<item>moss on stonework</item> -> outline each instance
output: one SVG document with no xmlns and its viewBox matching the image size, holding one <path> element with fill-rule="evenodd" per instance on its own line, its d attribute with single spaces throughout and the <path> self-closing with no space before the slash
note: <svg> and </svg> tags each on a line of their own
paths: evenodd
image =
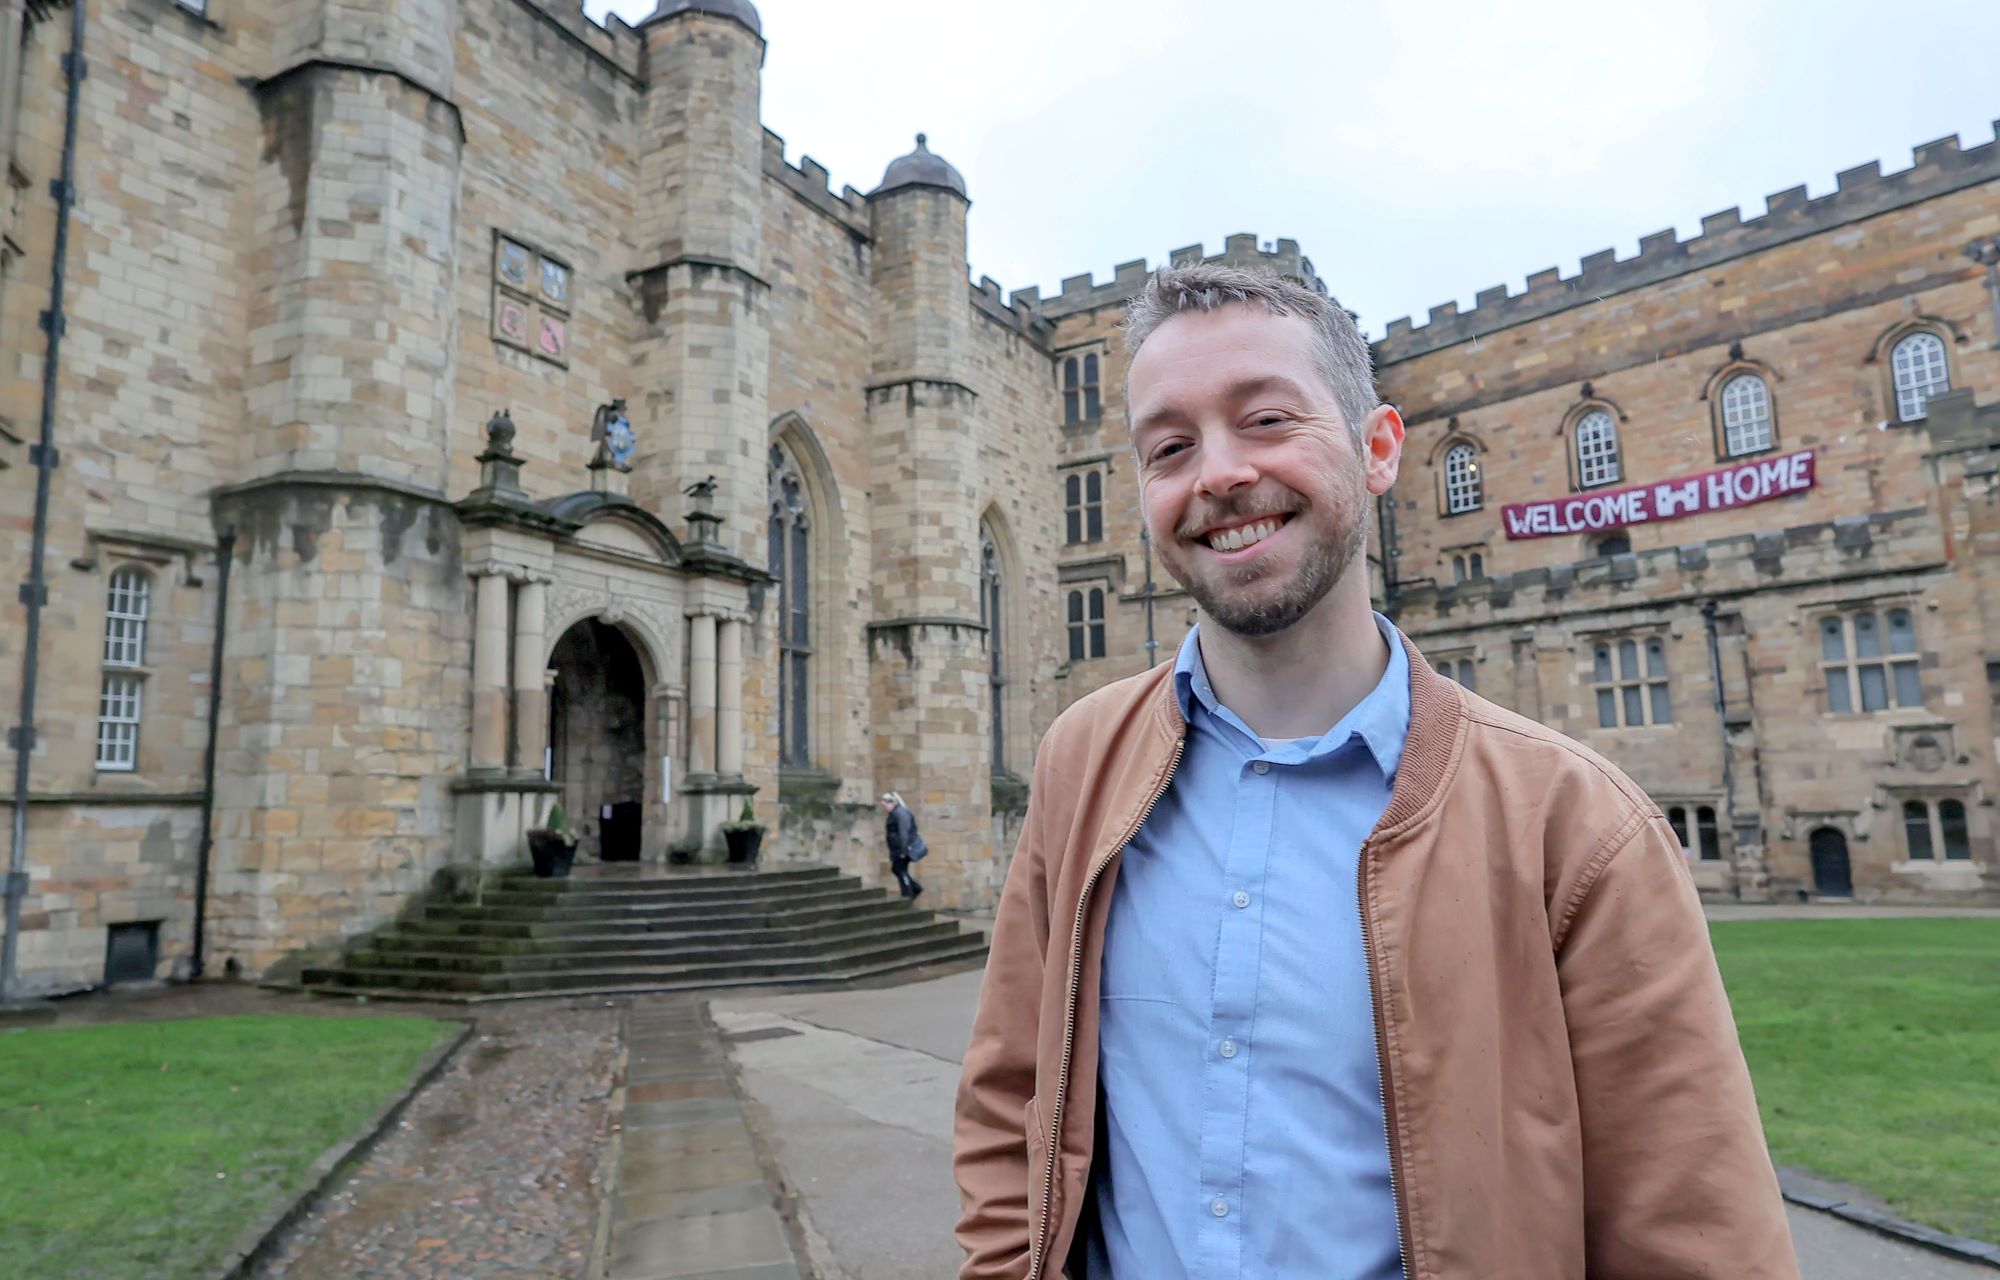
<svg viewBox="0 0 2000 1280">
<path fill-rule="evenodd" d="M 994 814 L 1019 815 L 1025 814 L 1027 808 L 1030 788 L 1027 782 L 1010 774 L 996 773 L 991 777 L 991 809 Z"/>
</svg>

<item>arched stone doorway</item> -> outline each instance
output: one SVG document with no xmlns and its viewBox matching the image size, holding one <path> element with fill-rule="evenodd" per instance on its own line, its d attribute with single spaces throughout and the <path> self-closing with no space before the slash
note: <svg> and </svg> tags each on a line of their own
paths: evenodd
<svg viewBox="0 0 2000 1280">
<path fill-rule="evenodd" d="M 648 688 L 646 665 L 638 649 L 621 629 L 592 616 L 572 625 L 556 643 L 548 663 L 554 675 L 550 707 L 550 778 L 560 786 L 560 799 L 579 838 L 579 856 L 610 861 L 637 861 L 641 856 L 646 795 Z"/>
<path fill-rule="evenodd" d="M 1840 830 L 1830 827 L 1822 827 L 1813 831 L 1808 839 L 1815 894 L 1822 898 L 1845 898 L 1853 896 L 1851 870 L 1846 838 Z"/>
</svg>

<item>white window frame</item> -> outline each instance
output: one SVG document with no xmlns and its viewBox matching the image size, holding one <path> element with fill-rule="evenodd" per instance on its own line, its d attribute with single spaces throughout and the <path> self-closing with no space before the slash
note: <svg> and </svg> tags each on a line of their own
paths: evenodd
<svg viewBox="0 0 2000 1280">
<path fill-rule="evenodd" d="M 1725 457 L 1741 457 L 1770 450 L 1775 444 L 1769 387 L 1767 382 L 1759 373 L 1745 372 L 1730 377 L 1723 387 L 1720 396 L 1723 424 Z"/>
<path fill-rule="evenodd" d="M 1599 729 L 1634 729 L 1672 726 L 1673 720 L 1670 666 L 1665 632 L 1643 632 L 1597 639 L 1592 644 L 1591 677 Z"/>
<path fill-rule="evenodd" d="M 1591 409 L 1576 420 L 1574 432 L 1580 488 L 1588 489 L 1616 483 L 1622 480 L 1622 453 L 1616 422 L 1609 410 Z"/>
<path fill-rule="evenodd" d="M 1444 457 L 1444 472 L 1446 507 L 1447 514 L 1456 515 L 1479 510 L 1483 505 L 1483 492 L 1476 449 L 1471 443 L 1459 443 L 1448 449 Z"/>
<path fill-rule="evenodd" d="M 150 615 L 152 578 L 146 571 L 128 566 L 113 571 L 107 582 L 102 666 L 95 766 L 106 773 L 136 771 L 138 739 L 143 713 L 144 670 Z"/>
<path fill-rule="evenodd" d="M 1820 665 L 1826 693 L 1826 714 L 1843 715 L 1871 715 L 1890 710 L 1922 707 L 1921 678 L 1922 647 L 1916 633 L 1916 611 L 1906 605 L 1883 608 L 1864 607 L 1820 615 L 1814 629 L 1820 648 Z M 1909 648 L 1895 648 L 1895 616 L 1903 616 Z M 1831 653 L 1829 623 L 1839 623 L 1839 654 Z M 1871 673 L 1879 682 L 1881 706 L 1867 706 L 1877 685 L 1869 679 Z M 1870 628 L 1874 629 L 1873 654 L 1860 653 Z"/>
<path fill-rule="evenodd" d="M 1927 415 L 1928 400 L 1952 389 L 1946 343 L 1938 334 L 1928 329 L 1914 331 L 1897 340 L 1891 351 L 1890 361 L 1898 421 L 1907 423 L 1923 420 Z"/>
</svg>

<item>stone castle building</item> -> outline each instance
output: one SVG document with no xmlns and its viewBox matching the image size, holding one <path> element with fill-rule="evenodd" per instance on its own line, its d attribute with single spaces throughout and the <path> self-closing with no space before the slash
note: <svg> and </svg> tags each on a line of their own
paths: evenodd
<svg viewBox="0 0 2000 1280">
<path fill-rule="evenodd" d="M 871 191 L 839 190 L 760 124 L 763 30 L 749 0 L 667 0 L 640 26 L 586 21 L 574 0 L 98 0 L 81 28 L 64 0 L 1 0 L 0 131 L 10 177 L 0 220 L 0 556 L 10 583 L 0 635 L 0 700 L 28 770 L 0 802 L 22 816 L 21 985 L 54 990 L 130 973 L 269 972 L 389 919 L 447 868 L 506 864 L 558 799 L 596 858 L 708 857 L 745 803 L 770 830 L 769 854 L 883 873 L 878 793 L 899 789 L 923 817 L 929 891 L 947 906 L 992 902 L 1016 836 L 1036 740 L 1061 706 L 1172 651 L 1191 618 L 1185 596 L 1149 578 L 1125 449 L 1117 318 L 1148 266 L 1065 280 L 1059 297 L 967 279 L 965 180 L 920 138 Z M 1858 171 L 1822 200 L 1786 192 L 1762 219 L 1720 215 L 1695 242 L 1650 237 L 1635 260 L 1596 259 L 1391 332 L 1378 350 L 1384 391 L 1412 423 L 1406 477 L 1383 508 L 1382 602 L 1459 679 L 1605 749 L 1678 813 L 1706 884 L 1752 897 L 1835 891 L 1834 838 L 1856 893 L 1969 894 L 1993 884 L 1996 765 L 1984 575 L 1999 560 L 2000 368 L 1990 270 L 1961 249 L 2000 232 L 2000 147 L 1935 144 L 1903 175 Z M 1612 530 L 1603 497 L 1743 461 L 1774 462 L 1700 515 Z M 1510 538 L 1502 504 L 1596 497 L 1593 533 Z M 1318 283 L 1296 243 L 1237 236 L 1216 257 Z M 1560 503 L 1519 525 L 1581 520 Z"/>
</svg>

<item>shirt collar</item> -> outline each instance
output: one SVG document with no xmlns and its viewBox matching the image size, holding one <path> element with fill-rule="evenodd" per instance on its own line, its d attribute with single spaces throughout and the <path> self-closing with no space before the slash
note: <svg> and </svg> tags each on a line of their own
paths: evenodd
<svg viewBox="0 0 2000 1280">
<path fill-rule="evenodd" d="M 1388 647 L 1388 665 L 1378 684 L 1328 732 L 1310 744 L 1307 759 L 1335 750 L 1357 735 L 1361 738 L 1385 776 L 1393 776 L 1400 763 L 1410 724 L 1410 674 L 1407 650 L 1397 628 L 1379 612 L 1372 615 Z M 1199 646 L 1199 625 L 1191 628 L 1178 653 L 1174 669 L 1174 690 L 1183 717 L 1193 726 L 1197 707 L 1217 720 L 1234 727 L 1263 753 L 1263 747 L 1243 722 L 1217 699 L 1209 680 Z"/>
</svg>

